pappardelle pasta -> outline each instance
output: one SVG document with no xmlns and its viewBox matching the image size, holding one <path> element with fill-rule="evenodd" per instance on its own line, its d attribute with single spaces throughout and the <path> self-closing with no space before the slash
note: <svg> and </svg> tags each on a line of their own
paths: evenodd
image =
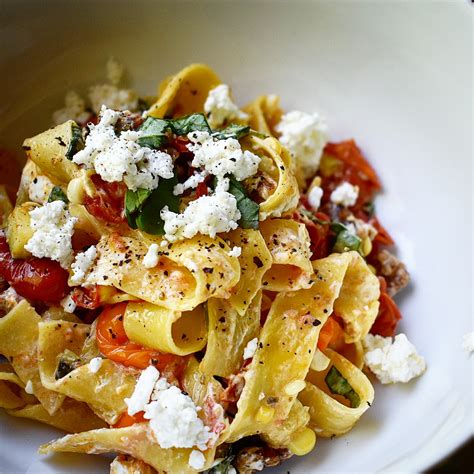
<svg viewBox="0 0 474 474">
<path fill-rule="evenodd" d="M 0 404 L 10 415 L 37 420 L 70 433 L 40 447 L 40 452 L 118 453 L 111 466 L 111 473 L 252 473 L 314 450 L 317 438 L 340 436 L 352 428 L 374 401 L 373 375 L 383 383 L 406 382 L 426 370 L 424 361 L 403 333 L 393 337 L 401 315 L 392 297 L 409 282 L 405 267 L 390 250 L 394 243 L 375 215 L 373 201 L 382 184 L 354 141 L 330 143 L 325 119 L 316 113 L 283 112 L 275 95 L 260 96 L 241 110 L 235 103 L 230 90 L 209 67 L 194 63 L 161 83 L 156 97 L 140 98 L 133 90 L 121 88 L 117 63 L 108 68 L 114 73 L 110 84 L 91 88 L 89 104 L 74 92 L 67 95 L 66 107 L 53 115 L 58 125 L 23 142 L 27 158 L 14 205 L 2 186 L 0 193 Z"/>
</svg>

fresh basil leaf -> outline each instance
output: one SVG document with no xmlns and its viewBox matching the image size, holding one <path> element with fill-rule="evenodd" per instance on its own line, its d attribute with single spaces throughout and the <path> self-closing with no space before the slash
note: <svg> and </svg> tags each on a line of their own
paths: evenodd
<svg viewBox="0 0 474 474">
<path fill-rule="evenodd" d="M 82 133 L 82 130 L 77 124 L 73 123 L 71 127 L 71 138 L 65 155 L 67 159 L 72 160 L 73 156 L 80 150 L 84 148 L 84 141 Z"/>
<path fill-rule="evenodd" d="M 136 191 L 128 190 L 125 197 L 125 211 L 128 223 L 133 228 L 137 228 L 136 218 L 141 209 L 146 201 L 150 195 L 152 191 L 145 189 L 140 188 Z"/>
<path fill-rule="evenodd" d="M 212 468 L 206 471 L 206 474 L 229 474 L 230 471 L 231 473 L 232 464 L 231 464 L 235 457 L 234 455 L 229 455 L 231 456 L 228 456 L 224 459 L 218 464 Z"/>
<path fill-rule="evenodd" d="M 145 146 L 154 149 L 158 149 L 165 145 L 167 140 L 166 132 L 169 127 L 169 121 L 161 119 L 152 117 L 147 117 L 144 123 L 139 128 L 140 132 L 142 132 L 140 138 L 138 138 L 137 143 L 141 146 Z"/>
<path fill-rule="evenodd" d="M 249 134 L 251 130 L 250 126 L 235 124 L 231 124 L 223 130 L 216 131 L 212 134 L 214 138 L 221 139 L 234 138 L 238 140 L 239 139 Z"/>
<path fill-rule="evenodd" d="M 66 204 L 70 203 L 66 195 L 62 189 L 62 188 L 58 186 L 54 186 L 51 191 L 47 201 L 49 203 L 55 201 L 60 200 L 66 203 Z"/>
<path fill-rule="evenodd" d="M 64 377 L 74 370 L 77 367 L 80 360 L 78 356 L 73 352 L 67 349 L 60 356 L 57 368 L 55 372 L 55 379 L 58 380 Z"/>
<path fill-rule="evenodd" d="M 248 229 L 258 229 L 259 225 L 259 205 L 249 197 L 243 185 L 232 176 L 230 176 L 229 191 L 227 191 L 237 199 L 237 207 L 241 213 L 241 217 L 238 224 L 243 228 Z"/>
<path fill-rule="evenodd" d="M 156 235 L 160 235 L 164 234 L 164 222 L 160 216 L 160 211 L 167 205 L 169 210 L 175 212 L 179 212 L 179 197 L 173 195 L 173 188 L 178 182 L 175 177 L 167 180 L 161 179 L 157 188 L 152 191 L 140 189 L 135 192 L 131 191 L 127 191 L 125 202 L 125 207 L 127 219 L 131 228 L 138 228 L 150 234 Z"/>
<path fill-rule="evenodd" d="M 355 391 L 349 383 L 342 375 L 335 366 L 332 366 L 325 378 L 325 381 L 331 392 L 331 393 L 341 395 L 350 401 L 352 408 L 357 408 L 360 404 L 360 397 Z"/>
<path fill-rule="evenodd" d="M 331 231 L 335 233 L 337 235 L 342 232 L 348 230 L 346 226 L 343 224 L 339 222 L 334 221 L 330 223 L 330 227 Z"/>
<path fill-rule="evenodd" d="M 174 133 L 179 136 L 186 135 L 191 132 L 195 131 L 206 132 L 211 133 L 211 129 L 204 114 L 200 113 L 197 113 L 176 119 L 168 120 L 169 126 Z"/>
<path fill-rule="evenodd" d="M 333 249 L 333 251 L 341 253 L 350 250 L 358 251 L 361 245 L 361 239 L 357 236 L 350 232 L 346 229 L 338 233 Z"/>
</svg>

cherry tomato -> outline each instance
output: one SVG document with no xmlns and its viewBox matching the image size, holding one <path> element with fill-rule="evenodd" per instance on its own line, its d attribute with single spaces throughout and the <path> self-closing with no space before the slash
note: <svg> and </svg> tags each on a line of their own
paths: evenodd
<svg viewBox="0 0 474 474">
<path fill-rule="evenodd" d="M 381 294 L 379 299 L 380 303 L 379 311 L 376 319 L 369 333 L 380 335 L 386 337 L 394 335 L 398 322 L 402 317 L 399 309 L 395 302 L 387 292 L 387 286 L 384 278 L 379 276 Z"/>
<path fill-rule="evenodd" d="M 310 249 L 312 253 L 311 260 L 314 260 L 326 257 L 331 253 L 331 239 L 330 226 L 325 224 L 320 224 L 303 215 L 298 212 L 296 212 L 293 217 L 297 221 L 306 225 L 311 242 Z M 321 212 L 316 212 L 315 217 L 321 221 L 329 222 L 330 220 L 329 216 Z"/>
<path fill-rule="evenodd" d="M 10 252 L 6 238 L 4 234 L 0 234 L 0 274 L 15 290 L 20 295 L 30 300 L 57 303 L 67 295 L 69 288 L 67 283 L 68 279 L 68 272 L 62 268 L 58 262 L 49 259 L 32 257 L 27 259 L 14 259 Z"/>
<path fill-rule="evenodd" d="M 106 307 L 102 312 L 98 318 L 96 335 L 99 350 L 103 355 L 109 359 L 127 366 L 144 369 L 150 365 L 154 365 L 159 371 L 171 371 L 178 379 L 182 372 L 187 361 L 187 358 L 161 352 L 151 349 L 146 348 L 129 340 L 125 332 L 123 321 L 127 303 L 126 302 Z"/>
<path fill-rule="evenodd" d="M 130 426 L 137 423 L 148 422 L 146 421 L 149 421 L 144 418 L 144 413 L 143 412 L 139 412 L 132 416 L 130 415 L 126 412 L 124 412 L 120 417 L 118 421 L 113 425 L 113 428 L 122 428 Z"/>
<path fill-rule="evenodd" d="M 99 175 L 95 174 L 90 177 L 96 188 L 96 194 L 93 196 L 86 196 L 84 200 L 84 204 L 88 212 L 92 215 L 107 222 L 117 224 L 125 222 L 124 209 L 124 205 L 125 195 L 127 190 L 126 185 L 122 182 L 117 182 L 109 183 L 103 180 Z"/>
<path fill-rule="evenodd" d="M 341 338 L 343 338 L 343 330 L 341 326 L 337 321 L 334 315 L 331 315 L 321 329 L 318 340 L 317 345 L 318 349 L 323 351 L 330 345 L 335 345 L 340 342 Z"/>
</svg>

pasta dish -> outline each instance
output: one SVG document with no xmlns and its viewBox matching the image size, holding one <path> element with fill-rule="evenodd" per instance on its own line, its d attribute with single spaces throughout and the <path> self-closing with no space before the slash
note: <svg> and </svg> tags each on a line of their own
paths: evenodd
<svg viewBox="0 0 474 474">
<path fill-rule="evenodd" d="M 229 89 L 209 67 L 195 63 L 161 82 L 156 97 L 143 96 L 123 87 L 122 66 L 112 59 L 108 64 L 109 83 L 92 87 L 86 100 L 74 91 L 67 94 L 65 107 L 54 114 L 55 126 L 23 142 L 26 159 L 16 197 L 0 186 L 0 405 L 11 415 L 50 424 L 69 434 L 40 446 L 40 453 L 69 452 L 118 455 L 111 464 L 111 473 L 252 473 L 313 451 L 317 438 L 340 436 L 352 429 L 374 400 L 374 379 L 384 384 L 408 381 L 425 371 L 425 362 L 404 334 L 394 335 L 401 315 L 392 297 L 409 283 L 408 271 L 392 250 L 394 242 L 375 215 L 374 198 L 382 186 L 378 176 L 354 141 L 330 142 L 327 124 L 321 114 L 282 110 L 277 95 L 263 95 L 239 109 Z"/>
</svg>

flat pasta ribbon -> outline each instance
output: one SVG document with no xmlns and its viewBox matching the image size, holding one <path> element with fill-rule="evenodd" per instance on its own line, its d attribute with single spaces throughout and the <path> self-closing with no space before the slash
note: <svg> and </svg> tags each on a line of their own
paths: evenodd
<svg viewBox="0 0 474 474">
<path fill-rule="evenodd" d="M 86 278 L 86 284 L 110 285 L 120 290 L 144 301 L 178 311 L 190 311 L 210 297 L 228 297 L 230 289 L 236 285 L 240 276 L 240 268 L 237 258 L 229 256 L 230 249 L 221 238 L 213 239 L 207 236 L 197 236 L 191 239 L 178 242 L 164 249 L 156 267 L 148 269 L 143 266 L 142 261 L 148 249 L 147 243 L 136 238 L 119 236 L 117 233 L 102 238 L 97 246 L 98 258 L 93 269 Z"/>
<path fill-rule="evenodd" d="M 269 219 L 261 223 L 260 228 L 263 237 L 272 256 L 272 264 L 269 270 L 265 274 L 263 280 L 263 288 L 272 291 L 293 291 L 310 287 L 313 281 L 313 268 L 310 259 L 311 255 L 310 246 L 310 238 L 305 225 L 289 219 Z"/>
<path fill-rule="evenodd" d="M 205 101 L 210 90 L 219 85 L 221 81 L 212 69 L 203 64 L 192 64 L 179 72 L 163 81 L 160 85 L 159 90 L 159 96 L 157 100 L 150 108 L 147 113 L 148 116 L 159 118 L 168 117 L 175 117 L 203 111 Z"/>
<path fill-rule="evenodd" d="M 326 353 L 330 359 L 331 365 L 335 367 L 347 381 L 360 399 L 358 407 L 352 407 L 342 401 L 342 397 L 332 394 L 324 380 L 327 370 L 320 373 L 310 370 L 305 387 L 300 393 L 298 398 L 305 406 L 309 407 L 310 421 L 309 425 L 319 435 L 323 437 L 330 437 L 334 435 L 341 435 L 350 430 L 372 403 L 374 398 L 374 390 L 368 378 L 354 365 L 335 351 L 328 349 Z"/>
</svg>

